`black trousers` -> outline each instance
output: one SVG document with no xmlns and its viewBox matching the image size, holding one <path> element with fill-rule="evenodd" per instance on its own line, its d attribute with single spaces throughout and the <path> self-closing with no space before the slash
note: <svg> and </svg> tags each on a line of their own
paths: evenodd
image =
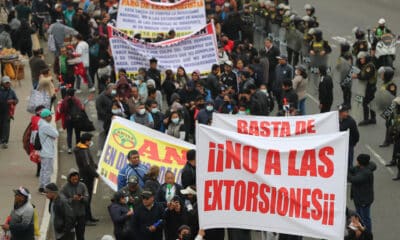
<svg viewBox="0 0 400 240">
<path fill-rule="evenodd" d="M 82 176 L 82 181 L 86 186 L 88 190 L 89 197 L 88 202 L 86 205 L 86 220 L 91 220 L 93 217 L 91 209 L 91 203 L 93 191 L 94 179 L 93 177 L 88 177 Z"/>
<path fill-rule="evenodd" d="M 76 238 L 78 240 L 84 240 L 85 230 L 86 217 L 85 215 L 83 216 L 76 217 L 76 224 L 75 228 Z"/>
<path fill-rule="evenodd" d="M 351 107 L 351 95 L 352 95 L 351 91 L 351 87 L 342 87 L 343 97 L 343 103 L 349 107 Z"/>
</svg>

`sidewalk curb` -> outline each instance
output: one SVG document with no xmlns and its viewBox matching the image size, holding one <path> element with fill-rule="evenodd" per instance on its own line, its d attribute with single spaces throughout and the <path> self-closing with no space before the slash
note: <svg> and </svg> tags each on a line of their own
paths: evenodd
<svg viewBox="0 0 400 240">
<path fill-rule="evenodd" d="M 46 197 L 44 210 L 40 227 L 40 235 L 39 240 L 45 240 L 47 239 L 47 235 L 50 223 L 50 218 L 49 207 L 50 201 Z M 57 151 L 54 158 L 53 173 L 51 177 L 51 182 L 57 182 L 58 170 L 58 139 L 56 140 L 54 144 L 55 144 L 55 148 Z M 52 123 L 53 127 L 56 127 L 56 123 L 53 117 Z"/>
</svg>

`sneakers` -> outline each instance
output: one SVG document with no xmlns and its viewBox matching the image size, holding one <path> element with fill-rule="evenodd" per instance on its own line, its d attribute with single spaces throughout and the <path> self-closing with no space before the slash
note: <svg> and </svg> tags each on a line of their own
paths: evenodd
<svg viewBox="0 0 400 240">
<path fill-rule="evenodd" d="M 70 148 L 68 148 L 68 154 L 72 154 L 72 149 Z"/>
<path fill-rule="evenodd" d="M 95 87 L 93 87 L 89 89 L 89 92 L 95 92 L 96 91 Z"/>
<path fill-rule="evenodd" d="M 2 146 L 3 149 L 7 149 L 8 148 L 8 144 L 7 143 L 3 143 Z"/>
<path fill-rule="evenodd" d="M 76 92 L 78 94 L 82 92 L 80 89 L 77 89 Z"/>
<path fill-rule="evenodd" d="M 102 151 L 98 150 L 96 155 L 97 157 L 101 157 Z"/>
</svg>

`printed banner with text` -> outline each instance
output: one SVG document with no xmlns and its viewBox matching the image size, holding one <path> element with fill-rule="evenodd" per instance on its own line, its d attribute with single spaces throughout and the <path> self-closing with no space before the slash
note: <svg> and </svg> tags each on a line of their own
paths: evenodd
<svg viewBox="0 0 400 240">
<path fill-rule="evenodd" d="M 141 33 L 142 38 L 156 38 L 159 33 L 166 35 L 171 29 L 175 30 L 177 38 L 194 32 L 206 24 L 206 17 L 204 0 L 182 0 L 176 3 L 159 3 L 148 0 L 120 0 L 117 18 L 117 27 L 126 32 L 131 36 L 136 33 Z"/>
<path fill-rule="evenodd" d="M 184 67 L 187 73 L 198 70 L 202 73 L 206 73 L 210 71 L 212 64 L 217 63 L 217 42 L 215 34 L 214 25 L 211 23 L 204 26 L 193 34 L 163 42 L 157 43 L 144 43 L 130 37 L 119 30 L 109 25 L 108 28 L 111 48 L 116 70 L 123 68 L 127 70 L 128 74 L 136 74 L 139 68 L 143 67 L 148 68 L 150 59 L 154 57 L 158 60 L 158 68 L 163 71 L 170 69 L 174 71 L 180 66 Z"/>
<path fill-rule="evenodd" d="M 320 239 L 343 240 L 345 222 L 347 162 L 349 132 L 342 132 L 320 135 L 291 138 L 266 138 L 245 135 L 204 125 L 199 125 L 197 130 L 196 149 L 198 160 L 196 164 L 197 178 L 197 193 L 200 228 L 208 229 L 213 228 L 237 228 L 276 232 L 312 237 Z"/>
<path fill-rule="evenodd" d="M 196 147 L 193 145 L 144 126 L 122 118 L 116 118 L 112 122 L 101 157 L 99 161 L 98 172 L 103 180 L 115 191 L 117 190 L 117 178 L 119 171 L 127 164 L 127 160 L 126 156 L 128 152 L 135 149 L 139 151 L 141 162 L 147 165 L 155 165 L 160 166 L 160 173 L 159 180 L 163 181 L 166 170 L 170 170 L 175 173 L 177 180 L 181 178 L 181 171 L 186 162 L 186 152 Z"/>
<path fill-rule="evenodd" d="M 316 135 L 339 132 L 339 118 L 337 110 L 326 113 L 300 116 L 280 117 L 236 115 L 213 113 L 213 117 L 212 126 L 218 128 L 243 134 L 244 134 L 269 138 L 270 137 L 289 137 L 293 136 Z"/>
</svg>

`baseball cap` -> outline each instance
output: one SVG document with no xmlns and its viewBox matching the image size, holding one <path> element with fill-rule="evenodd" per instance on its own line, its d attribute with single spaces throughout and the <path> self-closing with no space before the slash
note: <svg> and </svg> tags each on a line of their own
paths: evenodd
<svg viewBox="0 0 400 240">
<path fill-rule="evenodd" d="M 187 187 L 186 188 L 181 190 L 181 194 L 186 195 L 190 194 L 195 195 L 196 195 L 196 191 L 194 190 L 189 186 Z"/>
<path fill-rule="evenodd" d="M 10 77 L 8 76 L 3 76 L 2 79 L 2 83 L 10 83 L 11 81 Z"/>
<path fill-rule="evenodd" d="M 233 66 L 233 62 L 229 60 L 228 60 L 224 62 L 226 63 L 225 64 L 232 67 Z"/>
<path fill-rule="evenodd" d="M 138 184 L 138 177 L 136 176 L 130 176 L 128 179 L 128 184 L 136 184 L 134 185 Z"/>
<path fill-rule="evenodd" d="M 346 104 L 342 104 L 338 106 L 338 111 L 341 112 L 347 111 L 350 110 L 349 106 L 345 105 Z"/>
<path fill-rule="evenodd" d="M 17 188 L 19 189 L 15 189 L 12 191 L 16 194 L 24 196 L 28 198 L 29 198 L 30 194 L 29 190 L 27 188 L 20 186 L 22 187 Z"/>
<path fill-rule="evenodd" d="M 41 119 L 42 118 L 45 118 L 52 115 L 52 112 L 48 109 L 43 109 L 40 114 Z"/>
<path fill-rule="evenodd" d="M 281 54 L 282 55 L 275 57 L 278 59 L 283 59 L 287 60 L 287 55 Z"/>
<path fill-rule="evenodd" d="M 46 185 L 45 188 L 45 192 L 58 192 L 59 189 L 58 188 L 56 184 L 54 183 L 50 183 Z"/>
<path fill-rule="evenodd" d="M 151 198 L 149 197 L 153 196 L 153 194 L 151 190 L 150 189 L 146 189 L 142 191 L 141 196 L 144 198 Z"/>
</svg>

